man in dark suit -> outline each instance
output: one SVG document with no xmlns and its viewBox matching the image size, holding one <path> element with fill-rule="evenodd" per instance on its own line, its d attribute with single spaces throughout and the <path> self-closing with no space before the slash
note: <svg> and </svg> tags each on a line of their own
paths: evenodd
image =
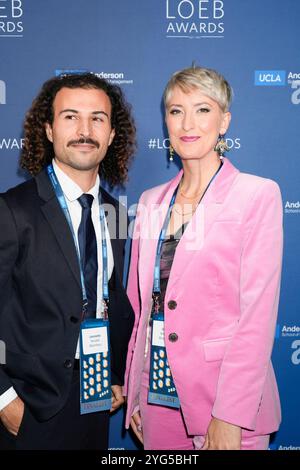
<svg viewBox="0 0 300 470">
<path fill-rule="evenodd" d="M 111 411 L 123 404 L 122 389 L 127 348 L 133 324 L 133 313 L 122 284 L 124 249 L 127 233 L 127 211 L 99 185 L 102 178 L 112 186 L 123 183 L 126 179 L 129 162 L 135 147 L 135 127 L 127 104 L 120 89 L 91 73 L 54 77 L 45 83 L 26 116 L 25 125 L 25 142 L 20 164 L 35 177 L 0 195 L 0 339 L 5 346 L 5 363 L 0 365 L 0 449 L 106 449 L 108 444 L 109 410 L 102 411 L 95 408 L 92 413 L 81 413 L 84 392 L 80 386 L 83 371 L 82 352 L 79 339 L 85 321 L 105 321 L 105 315 L 108 308 L 110 370 L 111 398 Z M 108 295 L 104 295 L 108 286 Z"/>
</svg>

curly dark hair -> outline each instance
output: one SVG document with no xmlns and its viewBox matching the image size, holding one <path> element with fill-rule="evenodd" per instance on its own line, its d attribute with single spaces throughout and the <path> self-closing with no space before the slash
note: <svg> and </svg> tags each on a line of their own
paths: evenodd
<svg viewBox="0 0 300 470">
<path fill-rule="evenodd" d="M 121 185 L 127 180 L 129 165 L 136 147 L 136 130 L 133 118 L 131 114 L 131 108 L 125 100 L 122 90 L 119 86 L 111 84 L 93 73 L 67 74 L 52 78 L 45 82 L 26 115 L 24 125 L 24 142 L 20 162 L 21 167 L 35 175 L 41 171 L 43 167 L 50 163 L 54 155 L 53 144 L 48 140 L 45 129 L 45 123 L 52 124 L 54 117 L 53 102 L 58 91 L 64 87 L 69 88 L 99 89 L 104 91 L 108 96 L 112 105 L 111 125 L 115 132 L 115 136 L 107 151 L 106 155 L 99 168 L 99 174 L 108 182 L 110 186 Z"/>
</svg>

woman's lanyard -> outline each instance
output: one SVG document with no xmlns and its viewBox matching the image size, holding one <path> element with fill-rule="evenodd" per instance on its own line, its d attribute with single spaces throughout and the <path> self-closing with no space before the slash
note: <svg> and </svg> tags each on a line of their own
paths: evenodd
<svg viewBox="0 0 300 470">
<path fill-rule="evenodd" d="M 83 316 L 87 307 L 87 298 L 83 272 L 81 262 L 80 254 L 71 218 L 65 198 L 61 187 L 51 163 L 47 167 L 47 172 L 59 203 L 63 211 L 71 231 L 73 237 L 78 259 L 79 263 L 81 284 L 83 303 Z M 101 196 L 99 191 L 99 203 L 100 221 L 102 244 L 102 252 L 103 274 L 102 278 L 103 296 L 104 310 L 103 317 L 106 321 L 108 317 L 109 290 L 108 285 L 108 260 L 105 225 L 105 214 L 101 202 Z"/>
<path fill-rule="evenodd" d="M 170 220 L 173 207 L 174 206 L 178 190 L 180 183 L 175 190 L 171 200 L 167 214 L 159 237 L 156 254 L 154 272 L 153 296 L 154 304 L 154 309 L 155 313 L 158 313 L 160 305 L 159 304 L 159 299 L 161 291 L 160 288 L 160 267 L 162 247 L 163 243 L 165 240 L 167 230 Z M 197 205 L 199 205 L 207 191 L 212 182 L 219 172 L 223 164 L 221 160 L 219 167 L 215 173 L 210 180 Z"/>
</svg>

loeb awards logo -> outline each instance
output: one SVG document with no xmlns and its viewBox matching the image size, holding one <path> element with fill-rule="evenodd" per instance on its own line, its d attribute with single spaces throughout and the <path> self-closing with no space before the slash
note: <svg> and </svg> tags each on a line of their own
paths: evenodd
<svg viewBox="0 0 300 470">
<path fill-rule="evenodd" d="M 210 38 L 223 38 L 225 29 L 224 24 L 224 17 L 225 13 L 224 8 L 224 1 L 218 0 L 166 0 L 166 18 L 167 22 L 166 33 L 166 38 L 187 38 L 191 39 Z"/>
<path fill-rule="evenodd" d="M 0 37 L 23 37 L 23 24 L 22 20 L 23 14 L 23 0 L 0 0 Z"/>
</svg>

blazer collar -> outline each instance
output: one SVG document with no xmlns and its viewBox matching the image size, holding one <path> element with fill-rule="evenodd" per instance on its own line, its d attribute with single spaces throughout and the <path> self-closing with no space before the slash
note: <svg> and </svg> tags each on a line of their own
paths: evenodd
<svg viewBox="0 0 300 470">
<path fill-rule="evenodd" d="M 81 288 L 80 274 L 78 258 L 72 234 L 70 228 L 63 212 L 56 197 L 54 190 L 48 176 L 46 169 L 44 169 L 37 175 L 35 179 L 37 186 L 37 190 L 40 197 L 44 202 L 41 206 L 41 210 L 49 224 L 58 243 L 59 247 L 66 262 L 73 274 L 77 283 Z M 49 249 L 53 249 L 51 246 Z"/>
<path fill-rule="evenodd" d="M 200 245 L 202 246 L 205 237 L 219 214 L 223 209 L 222 205 L 235 179 L 239 172 L 230 162 L 227 158 L 223 158 L 223 165 L 208 189 L 188 224 L 186 229 L 179 244 L 180 245 L 182 240 L 182 246 L 188 239 L 190 245 L 195 247 L 196 251 Z"/>
<path fill-rule="evenodd" d="M 37 186 L 38 195 L 46 202 L 54 198 L 56 198 L 53 188 L 48 176 L 47 171 L 48 170 L 44 169 L 35 177 L 35 179 Z"/>
<path fill-rule="evenodd" d="M 110 239 L 113 255 L 115 270 L 118 274 L 120 281 L 123 277 L 123 271 L 122 261 L 119 253 L 118 246 L 121 242 L 119 238 L 120 226 L 119 207 L 117 202 L 110 194 L 100 187 L 101 196 L 102 202 L 105 206 L 109 205 L 113 206 L 113 214 L 109 214 L 105 211 L 107 226 L 110 237 Z M 127 219 L 121 219 L 121 223 L 126 223 L 126 233 L 127 231 Z"/>
<path fill-rule="evenodd" d="M 221 169 L 208 190 L 189 223 L 178 245 L 171 272 L 172 278 L 176 272 L 179 277 L 193 259 L 195 253 L 204 244 L 204 239 L 213 223 L 222 209 L 222 204 L 232 185 L 234 180 L 239 172 L 230 162 L 227 158 L 223 158 L 223 165 Z M 149 200 L 151 208 L 151 215 L 148 220 L 141 228 L 141 246 L 145 245 L 144 249 L 141 249 L 140 260 L 141 295 L 148 299 L 148 289 L 153 287 L 153 279 L 155 256 L 159 235 L 168 210 L 169 205 L 173 194 L 181 179 L 183 174 L 183 170 L 181 170 L 176 177 L 153 194 L 153 200 Z M 155 227 L 151 227 L 153 222 Z"/>
<path fill-rule="evenodd" d="M 80 272 L 78 258 L 72 234 L 70 228 L 63 212 L 58 202 L 53 188 L 48 176 L 46 169 L 43 169 L 36 177 L 37 190 L 40 197 L 44 202 L 41 209 L 51 228 L 54 234 L 63 255 L 77 282 L 81 289 Z M 108 204 L 112 204 L 116 210 L 116 217 L 106 217 L 109 234 L 110 232 L 111 243 L 115 265 L 120 276 L 121 267 L 119 265 L 119 260 L 117 248 L 119 241 L 116 237 L 115 233 L 119 226 L 119 212 L 114 200 L 105 190 L 100 187 L 101 194 L 103 203 Z"/>
<path fill-rule="evenodd" d="M 239 171 L 227 158 L 223 157 L 223 165 L 216 177 L 211 184 L 208 190 L 203 199 L 203 202 L 211 202 L 222 203 L 235 178 L 238 175 Z M 180 170 L 176 177 L 172 179 L 169 183 L 163 187 L 162 191 L 157 195 L 156 203 L 160 204 L 164 203 L 168 205 L 174 192 L 180 181 L 183 175 L 183 170 Z"/>
<path fill-rule="evenodd" d="M 223 164 L 221 169 L 211 184 L 211 185 L 203 199 L 203 203 L 222 203 L 224 200 L 234 180 L 239 173 L 239 171 L 228 159 L 224 157 L 223 160 Z"/>
<path fill-rule="evenodd" d="M 227 158 L 224 161 L 222 168 L 212 183 L 189 223 L 181 239 L 178 244 L 172 267 L 171 274 L 173 282 L 181 278 L 183 273 L 195 258 L 195 254 L 206 248 L 206 239 L 211 228 L 222 212 L 224 208 L 223 203 L 231 188 L 233 183 L 239 172 L 230 162 Z"/>
</svg>

